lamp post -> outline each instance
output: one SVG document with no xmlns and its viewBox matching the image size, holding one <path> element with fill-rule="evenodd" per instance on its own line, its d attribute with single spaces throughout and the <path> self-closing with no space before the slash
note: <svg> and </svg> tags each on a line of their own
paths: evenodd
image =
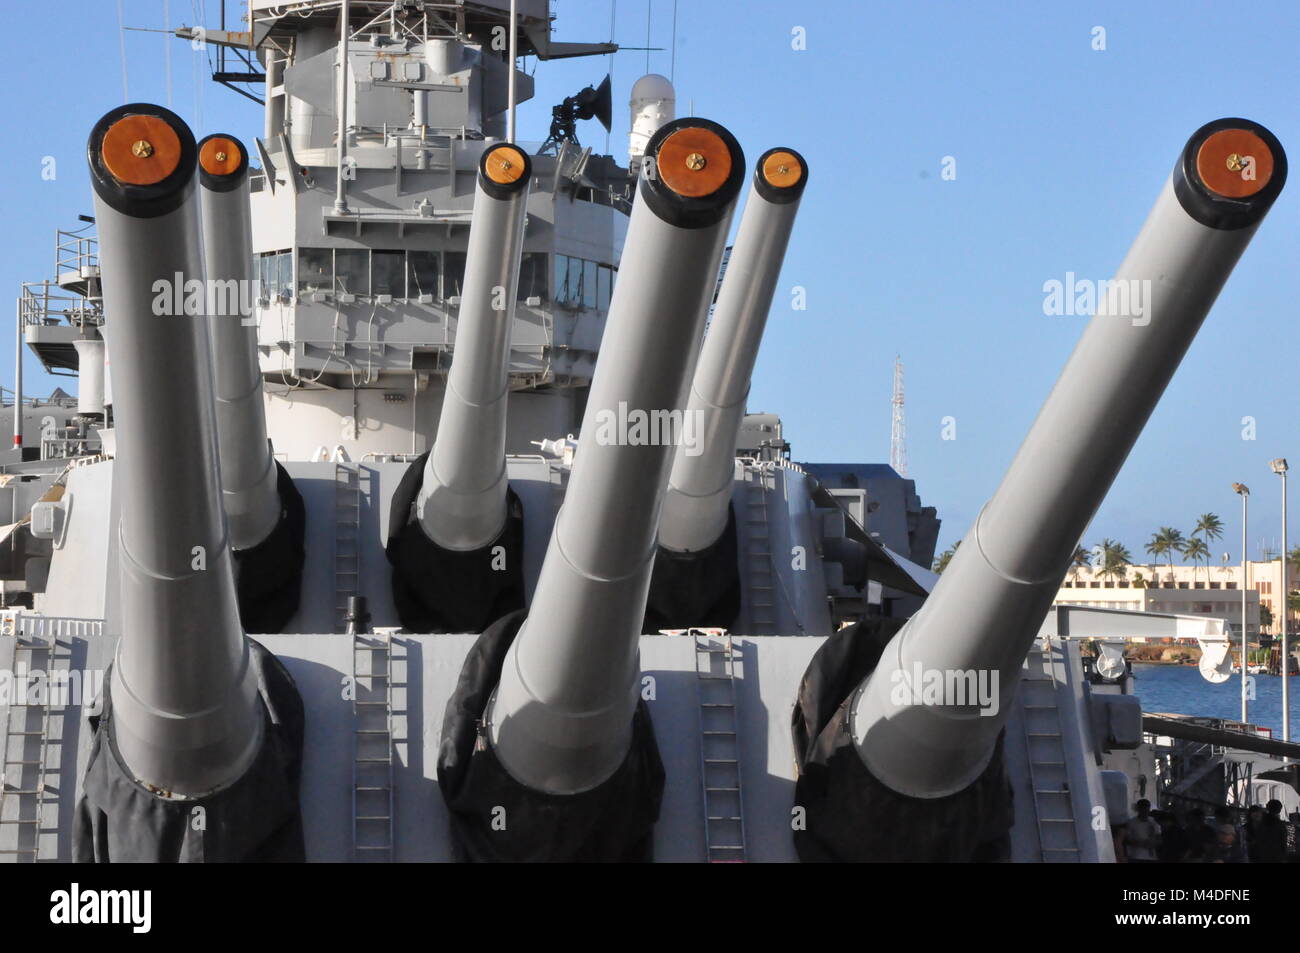
<svg viewBox="0 0 1300 953">
<path fill-rule="evenodd" d="M 1248 659 L 1247 648 L 1248 643 L 1247 628 L 1247 525 L 1249 488 L 1242 483 L 1233 483 L 1232 488 L 1242 499 L 1242 569 L 1243 573 L 1241 587 L 1242 596 L 1241 617 L 1241 652 L 1240 663 L 1241 685 L 1241 722 L 1248 722 L 1247 678 Z"/>
<path fill-rule="evenodd" d="M 1282 734 L 1284 743 L 1289 741 L 1289 629 L 1288 620 L 1289 598 L 1287 533 L 1287 477 L 1288 465 L 1285 458 L 1278 458 L 1271 461 L 1270 465 L 1273 472 L 1282 478 L 1282 490 L 1281 581 L 1282 585 L 1281 604 L 1281 620 Z"/>
</svg>

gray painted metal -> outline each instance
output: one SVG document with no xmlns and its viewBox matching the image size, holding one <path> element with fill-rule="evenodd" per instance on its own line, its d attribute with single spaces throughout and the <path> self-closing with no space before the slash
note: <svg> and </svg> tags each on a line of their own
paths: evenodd
<svg viewBox="0 0 1300 953">
<path fill-rule="evenodd" d="M 874 674 L 863 685 L 854 706 L 853 733 L 865 762 L 876 777 L 902 794 L 937 798 L 965 788 L 984 768 L 1013 699 L 1021 666 L 1065 573 L 1074 548 L 1105 495 L 1210 308 L 1258 225 L 1226 231 L 1198 224 L 1179 204 L 1170 178 L 1113 280 L 1148 284 L 1146 315 L 1119 314 L 1114 302 L 1103 299 L 994 496 L 983 510 L 925 604 L 892 641 Z M 982 715 L 977 705 L 899 705 L 890 698 L 896 686 L 916 673 L 997 673 L 999 713 Z"/>
<path fill-rule="evenodd" d="M 499 687 L 485 717 L 499 758 L 516 778 L 531 787 L 557 794 L 590 789 L 610 776 L 626 756 L 638 689 L 637 635 L 641 629 L 655 550 L 659 516 L 672 456 L 669 444 L 632 445 L 610 425 L 638 414 L 678 410 L 681 405 L 715 281 L 735 199 L 717 224 L 686 230 L 663 221 L 640 196 L 631 214 L 624 254 L 566 496 L 556 521 L 528 618 L 506 657 Z"/>
<path fill-rule="evenodd" d="M 21 298 L 16 300 L 15 323 L 15 372 L 14 425 L 12 447 L 21 448 L 23 444 L 23 375 L 24 339 Z"/>
<path fill-rule="evenodd" d="M 416 511 L 422 527 L 431 540 L 448 549 L 471 550 L 483 547 L 499 535 L 506 520 L 507 475 L 505 461 L 510 354 L 510 332 L 513 325 L 529 190 L 527 184 L 501 199 L 488 193 L 480 180 L 476 190 L 454 354 L 444 394 L 436 441 L 426 463 Z"/>
<path fill-rule="evenodd" d="M 84 415 L 94 415 L 102 417 L 105 412 L 104 363 L 105 344 L 102 339 L 96 338 L 80 338 L 73 342 L 78 356 L 78 413 Z"/>
<path fill-rule="evenodd" d="M 795 772 L 789 718 L 798 681 L 823 638 L 734 637 L 737 744 L 745 803 L 746 859 L 752 862 L 796 861 L 791 835 Z M 394 861 L 446 862 L 452 859 L 446 810 L 436 790 L 436 767 L 440 738 L 437 726 L 474 635 L 398 635 L 392 639 L 396 672 L 392 735 L 394 798 Z M 285 664 L 300 689 L 307 712 L 301 799 L 308 861 L 346 862 L 352 858 L 352 762 L 345 756 L 357 722 L 340 685 L 351 672 L 353 637 L 341 634 L 302 633 L 255 636 Z M 654 835 L 655 860 L 663 862 L 705 862 L 706 831 L 694 638 L 648 635 L 640 638 L 641 673 L 666 774 L 663 807 Z M 54 793 L 46 801 L 55 843 L 44 843 L 42 855 L 70 860 L 74 798 L 91 739 L 84 722 L 90 711 L 73 701 L 56 714 L 60 717 L 49 737 L 58 744 L 47 783 Z M 1082 710 L 1073 715 L 1074 697 L 1084 690 L 1077 666 L 1057 666 L 1061 718 L 1066 722 L 1068 773 L 1077 813 L 1088 815 L 1078 826 L 1085 854 L 1108 861 L 1110 830 L 1092 832 L 1090 813 L 1100 775 L 1083 727 L 1082 743 L 1071 741 L 1070 721 L 1086 721 Z M 114 637 L 64 632 L 70 670 L 94 675 L 112 658 Z M 1041 859 L 1033 809 L 1027 795 L 1015 799 L 1016 819 L 1012 832 L 1013 856 L 1027 860 Z M 1022 765 L 1026 743 L 1018 734 L 1007 736 L 1008 766 Z M 13 671 L 14 639 L 0 639 L 0 668 Z M 13 826 L 0 826 L 0 848 L 13 845 Z M 1007 725 L 1011 732 L 1024 722 L 1017 713 Z M 1028 773 L 1012 770 L 1013 783 Z"/>
<path fill-rule="evenodd" d="M 698 443 L 691 447 L 684 443 L 677 446 L 660 524 L 659 541 L 667 549 L 682 552 L 700 551 L 715 542 L 725 529 L 734 480 L 736 440 L 745 414 L 746 399 L 765 324 L 800 201 L 777 203 L 764 198 L 752 183 L 716 306 L 699 356 L 687 404 L 687 419 L 695 421 Z"/>
<path fill-rule="evenodd" d="M 205 272 L 214 307 L 208 315 L 214 372 L 213 378 L 223 506 L 228 519 L 231 545 L 236 551 L 253 547 L 267 538 L 277 525 L 280 514 L 276 467 L 268 439 L 257 351 L 255 322 L 241 311 L 240 302 L 248 300 L 252 278 L 252 243 L 247 176 L 237 187 L 221 192 L 199 185 Z M 226 293 L 217 295 L 218 282 L 222 284 Z"/>
<path fill-rule="evenodd" d="M 202 276 L 197 197 L 191 192 L 176 210 L 154 218 L 136 218 L 116 211 L 95 194 L 95 211 L 103 255 L 103 299 L 112 331 L 117 451 L 115 488 L 120 504 L 120 639 L 112 674 L 114 736 L 121 756 L 137 778 L 161 790 L 187 795 L 201 795 L 235 780 L 252 761 L 262 738 L 256 686 L 239 622 L 226 524 L 221 508 L 208 329 L 205 316 L 153 314 L 154 282 Z"/>
</svg>

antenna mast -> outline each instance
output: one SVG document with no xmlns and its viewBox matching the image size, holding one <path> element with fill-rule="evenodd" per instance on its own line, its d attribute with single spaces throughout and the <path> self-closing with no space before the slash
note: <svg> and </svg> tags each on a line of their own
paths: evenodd
<svg viewBox="0 0 1300 953">
<path fill-rule="evenodd" d="M 908 477 L 908 470 L 905 440 L 903 368 L 900 356 L 896 355 L 894 366 L 893 395 L 891 400 L 892 410 L 892 421 L 890 455 L 890 466 L 902 477 Z"/>
</svg>

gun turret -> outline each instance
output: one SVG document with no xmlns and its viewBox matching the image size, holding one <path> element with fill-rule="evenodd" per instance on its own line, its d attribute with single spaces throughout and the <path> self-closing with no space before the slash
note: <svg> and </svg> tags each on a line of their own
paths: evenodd
<svg viewBox="0 0 1300 953">
<path fill-rule="evenodd" d="M 853 728 L 863 759 L 878 778 L 901 793 L 932 798 L 961 789 L 984 769 L 1016 688 L 1020 669 L 1068 567 L 1070 557 L 1226 280 L 1282 186 L 1285 176 L 1285 153 L 1273 135 L 1253 122 L 1231 119 L 1208 124 L 1191 137 L 1177 165 L 994 496 L 981 513 L 926 603 L 892 642 L 856 704 Z M 923 671 L 998 673 L 998 715 L 988 716 L 969 704 L 900 707 L 889 700 L 896 672 L 912 673 L 918 663 Z M 1250 156 L 1256 178 L 1243 179 L 1241 156 Z"/>
<path fill-rule="evenodd" d="M 1022 666 L 1069 565 L 1071 555 L 1235 264 L 1282 187 L 1287 170 L 1283 149 L 1269 131 L 1249 120 L 1224 119 L 1205 125 L 1191 137 L 1140 233 L 1128 253 L 995 494 L 986 505 L 924 605 L 887 644 L 875 669 L 836 714 L 872 779 L 920 811 L 919 800 L 942 810 L 999 767 L 993 763 L 999 734 L 1012 706 Z M 992 799 L 965 802 L 959 813 L 980 813 Z M 976 684 L 992 687 L 991 698 L 981 704 Z"/>
<path fill-rule="evenodd" d="M 177 116 L 161 107 L 137 104 L 113 109 L 93 128 L 88 149 L 101 251 L 106 320 L 112 324 L 115 431 L 114 492 L 120 503 L 119 547 L 120 605 L 115 627 L 120 631 L 104 706 L 83 786 L 76 854 L 84 859 L 220 860 L 253 858 L 279 835 L 282 808 L 296 818 L 296 765 L 287 769 L 280 759 L 293 745 L 278 736 L 295 702 L 300 732 L 301 703 L 287 674 L 265 650 L 246 639 L 240 626 L 221 490 L 207 315 L 172 311 L 185 285 L 203 275 L 195 175 L 198 151 L 191 132 Z M 222 833 L 189 844 L 189 812 L 194 805 L 205 805 L 206 826 Z M 278 718 L 271 718 L 258 681 L 276 698 Z M 220 791 L 219 803 L 203 801 Z"/>
<path fill-rule="evenodd" d="M 223 500 L 237 572 L 237 589 L 242 625 L 251 632 L 275 632 L 281 630 L 298 607 L 304 557 L 305 511 L 303 501 L 287 472 L 275 460 L 268 439 L 257 351 L 247 151 L 239 139 L 216 133 L 198 143 L 199 179 L 207 312 L 211 338 L 217 438 Z"/>
<path fill-rule="evenodd" d="M 510 333 L 514 317 L 531 170 L 530 158 L 514 145 L 500 144 L 483 151 L 466 258 L 463 293 L 458 316 L 454 356 L 448 376 L 434 448 L 425 463 L 423 483 L 416 505 L 420 523 L 431 540 L 448 550 L 477 550 L 500 536 L 507 517 L 507 483 L 505 459 Z"/>
<path fill-rule="evenodd" d="M 731 502 L 735 475 L 735 444 L 744 418 L 749 385 L 779 273 L 807 176 L 804 158 L 789 148 L 776 148 L 763 153 L 756 166 L 748 198 L 709 327 L 696 364 L 686 408 L 687 438 L 676 449 L 660 522 L 658 554 L 648 599 L 645 628 L 649 631 L 696 626 L 733 627 L 740 611 L 741 591 L 737 537 Z"/>
<path fill-rule="evenodd" d="M 510 345 L 531 175 L 531 160 L 520 148 L 504 142 L 487 148 L 481 156 L 452 364 L 445 388 L 437 436 L 432 451 L 415 461 L 394 498 L 395 525 L 388 549 L 394 568 L 394 597 L 404 625 L 413 630 L 482 631 L 490 622 L 522 606 L 522 507 L 508 487 L 505 458 Z"/>
<path fill-rule="evenodd" d="M 743 179 L 743 154 L 731 134 L 705 119 L 683 119 L 661 127 L 649 144 L 653 161 L 640 182 L 573 467 L 526 621 L 515 617 L 485 633 L 462 677 L 462 690 L 449 703 L 444 738 L 439 777 L 462 848 L 480 857 L 516 856 L 529 843 L 540 846 L 529 857 L 623 858 L 633 843 L 647 838 L 657 812 L 663 774 L 644 707 L 639 707 L 638 642 L 656 546 L 658 518 L 681 418 L 691 354 L 698 347 L 734 203 Z M 507 799 L 515 846 L 491 828 L 492 807 Z M 475 753 L 475 732 L 463 729 L 482 717 L 489 746 Z M 483 659 L 494 659 L 495 671 L 484 673 Z M 477 703 L 493 692 L 485 711 Z"/>
<path fill-rule="evenodd" d="M 660 524 L 659 543 L 668 550 L 694 554 L 714 544 L 727 526 L 735 469 L 735 446 L 745 411 L 745 403 L 764 328 L 801 197 L 807 181 L 806 164 L 800 154 L 786 147 L 766 151 L 759 159 L 708 332 L 701 349 L 690 390 L 686 415 L 697 422 L 697 445 L 680 444 L 676 449 Z"/>
</svg>

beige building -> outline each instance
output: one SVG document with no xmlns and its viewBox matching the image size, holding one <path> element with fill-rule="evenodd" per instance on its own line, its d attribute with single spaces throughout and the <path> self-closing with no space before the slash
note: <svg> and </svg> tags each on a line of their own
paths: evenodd
<svg viewBox="0 0 1300 953">
<path fill-rule="evenodd" d="M 1234 632 L 1240 632 L 1241 612 L 1242 568 L 1240 564 L 1190 566 L 1147 564 L 1127 566 L 1124 577 L 1103 578 L 1095 569 L 1082 568 L 1070 571 L 1054 604 L 1070 604 L 1141 611 L 1203 615 L 1224 619 Z M 1246 589 L 1247 634 L 1251 637 L 1259 635 L 1260 606 L 1268 608 L 1272 623 L 1263 627 L 1265 633 L 1276 634 L 1281 632 L 1281 614 L 1285 599 L 1280 559 L 1252 562 L 1247 563 Z M 1289 632 L 1297 632 L 1297 615 L 1291 612 Z M 1291 568 L 1289 578 L 1300 575 Z"/>
</svg>

